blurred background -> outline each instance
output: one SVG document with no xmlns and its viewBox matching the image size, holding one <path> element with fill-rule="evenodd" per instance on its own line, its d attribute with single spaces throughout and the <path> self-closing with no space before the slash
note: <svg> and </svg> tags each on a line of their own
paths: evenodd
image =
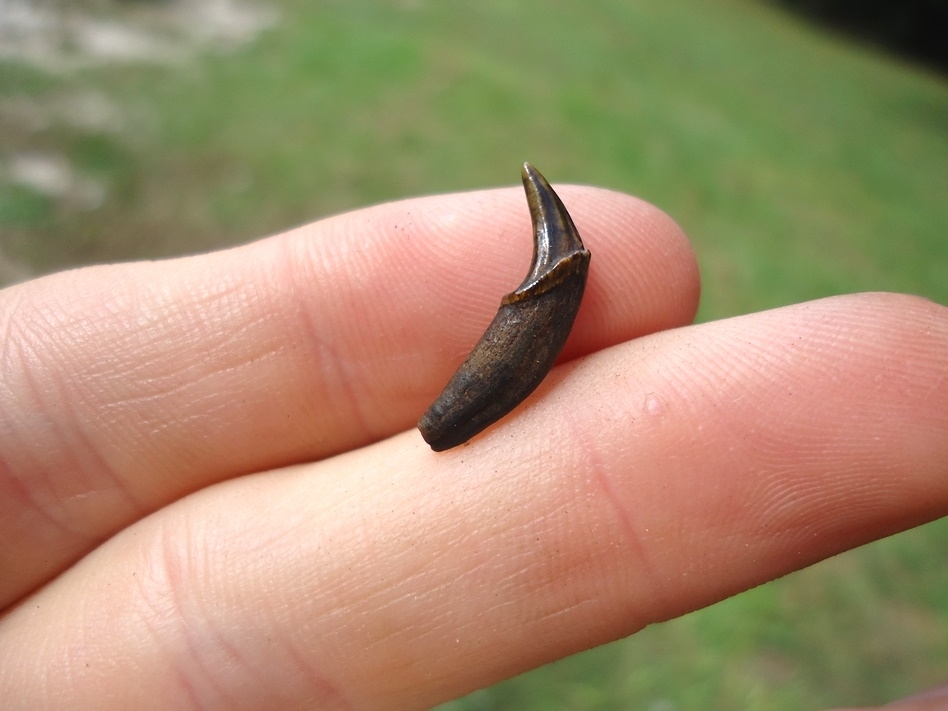
<svg viewBox="0 0 948 711">
<path fill-rule="evenodd" d="M 667 211 L 690 235 L 702 267 L 703 292 L 699 320 L 710 320 L 835 294 L 866 290 L 904 290 L 948 304 L 948 87 L 941 39 L 946 36 L 944 2 L 767 2 L 763 0 L 583 0 L 436 2 L 432 0 L 0 0 L 0 285 L 83 264 L 184 254 L 240 243 L 341 211 L 408 196 L 518 184 L 520 162 L 530 160 L 554 182 L 590 183 L 639 195 Z M 948 518 L 851 552 L 700 611 L 446 704 L 440 711 L 499 709 L 793 710 L 882 702 L 948 680 Z"/>
</svg>

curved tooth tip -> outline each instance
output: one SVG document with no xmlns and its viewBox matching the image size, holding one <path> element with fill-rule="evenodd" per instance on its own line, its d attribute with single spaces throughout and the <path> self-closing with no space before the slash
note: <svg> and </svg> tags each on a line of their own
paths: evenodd
<svg viewBox="0 0 948 711">
<path fill-rule="evenodd" d="M 550 189 L 549 183 L 539 171 L 528 162 L 524 162 L 521 171 L 523 183 L 529 192 L 537 192 L 543 189 Z"/>
<path fill-rule="evenodd" d="M 535 230 L 539 226 L 542 230 L 550 221 L 552 212 L 557 211 L 555 204 L 559 200 L 552 188 L 542 174 L 538 171 L 528 162 L 524 162 L 522 166 L 522 181 Z"/>
</svg>

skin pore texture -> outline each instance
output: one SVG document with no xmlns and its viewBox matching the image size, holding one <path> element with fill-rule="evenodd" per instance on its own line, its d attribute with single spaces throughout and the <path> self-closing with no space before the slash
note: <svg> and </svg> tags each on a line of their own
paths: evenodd
<svg viewBox="0 0 948 711">
<path fill-rule="evenodd" d="M 461 447 L 434 454 L 413 426 L 479 336 L 530 260 L 530 220 L 519 188 L 406 200 L 333 217 L 259 242 L 212 254 L 165 261 L 84 268 L 0 290 L 0 695 L 7 709 L 419 709 L 706 605 L 839 552 L 948 514 L 948 309 L 919 298 L 892 294 L 851 294 L 691 327 L 700 291 L 695 256 L 678 227 L 660 211 L 630 196 L 591 187 L 555 186 L 595 257 L 574 329 L 554 370 L 514 412 Z"/>
</svg>

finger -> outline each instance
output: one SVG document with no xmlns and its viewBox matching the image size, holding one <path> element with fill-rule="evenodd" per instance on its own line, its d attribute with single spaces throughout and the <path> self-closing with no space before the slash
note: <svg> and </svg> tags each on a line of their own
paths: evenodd
<svg viewBox="0 0 948 711">
<path fill-rule="evenodd" d="M 13 708 L 41 707 L 53 697 L 73 708 L 93 707 L 106 697 L 118 707 L 137 707 L 160 697 L 168 708 L 423 708 L 565 655 L 630 634 L 647 624 L 679 615 L 856 545 L 948 513 L 948 391 L 945 384 L 948 310 L 920 300 L 889 295 L 864 295 L 829 300 L 653 335 L 559 367 L 524 409 L 468 446 L 435 456 L 414 431 L 327 461 L 232 481 L 190 497 L 123 532 L 0 622 L 0 691 L 14 690 Z"/>
<path fill-rule="evenodd" d="M 410 428 L 487 323 L 500 298 L 526 273 L 531 249 L 529 214 L 520 191 L 501 190 L 399 202 L 343 215 L 238 249 L 193 258 L 72 271 L 12 288 L 0 294 L 0 328 L 5 335 L 0 380 L 0 606 L 5 605 L 64 568 L 124 525 L 191 491 L 232 476 L 326 456 Z M 597 258 L 584 310 L 568 358 L 642 333 L 691 321 L 697 302 L 697 273 L 690 249 L 675 225 L 657 210 L 633 198 L 608 191 L 576 187 L 562 191 Z"/>
</svg>

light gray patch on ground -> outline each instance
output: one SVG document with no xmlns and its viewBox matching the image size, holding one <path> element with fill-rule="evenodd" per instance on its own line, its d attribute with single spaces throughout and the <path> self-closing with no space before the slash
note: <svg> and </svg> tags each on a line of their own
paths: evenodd
<svg viewBox="0 0 948 711">
<path fill-rule="evenodd" d="M 42 72 L 67 79 L 67 88 L 44 92 L 17 92 L 0 98 L 0 129 L 7 137 L 0 145 L 0 186 L 20 186 L 56 201 L 58 208 L 67 212 L 96 210 L 109 197 L 106 184 L 78 171 L 65 156 L 49 149 L 41 137 L 55 127 L 67 127 L 81 133 L 132 134 L 143 118 L 128 114 L 135 109 L 117 103 L 101 89 L 91 88 L 78 71 L 121 64 L 146 63 L 174 67 L 197 59 L 202 52 L 229 52 L 251 42 L 280 19 L 276 4 L 265 0 L 171 0 L 144 2 L 101 0 L 0 0 L 0 59 L 29 65 Z M 0 286 L 30 278 L 32 270 L 11 257 L 0 228 Z"/>
<path fill-rule="evenodd" d="M 171 64 L 186 61 L 205 49 L 230 49 L 251 41 L 278 21 L 279 15 L 274 6 L 246 0 L 173 0 L 159 3 L 111 3 L 110 12 L 71 3 L 52 0 L 0 0 L 0 59 L 18 59 L 50 72 L 64 72 L 101 63 L 140 62 Z"/>
<path fill-rule="evenodd" d="M 48 197 L 64 201 L 83 210 L 93 210 L 101 206 L 106 194 L 105 185 L 88 177 L 76 174 L 64 157 L 55 154 L 23 153 L 13 156 L 6 171 L 8 182 L 26 187 Z"/>
<path fill-rule="evenodd" d="M 33 134 L 48 130 L 56 124 L 91 132 L 118 133 L 126 128 L 126 112 L 100 90 L 78 88 L 67 92 L 55 93 L 43 97 L 15 96 L 0 100 L 0 125 L 10 126 L 25 134 Z"/>
</svg>

